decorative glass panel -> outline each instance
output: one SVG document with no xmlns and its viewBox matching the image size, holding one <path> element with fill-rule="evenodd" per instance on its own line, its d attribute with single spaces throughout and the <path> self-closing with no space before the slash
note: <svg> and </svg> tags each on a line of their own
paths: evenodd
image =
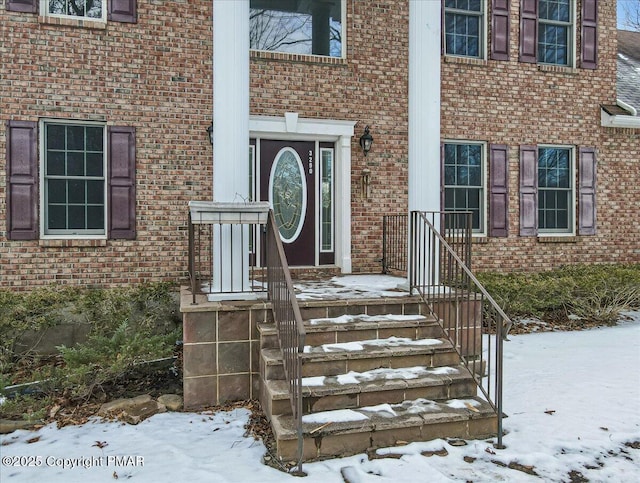
<svg viewBox="0 0 640 483">
<path fill-rule="evenodd" d="M 297 153 L 290 148 L 284 148 L 276 157 L 271 170 L 270 180 L 269 195 L 276 222 L 283 242 L 290 243 L 296 240 L 302 228 L 306 212 L 306 185 L 305 174 L 302 163 Z"/>
<path fill-rule="evenodd" d="M 321 149 L 321 208 L 320 212 L 321 218 L 320 222 L 321 234 L 321 251 L 333 251 L 333 229 L 334 225 L 333 218 L 333 191 L 334 187 L 333 180 L 333 157 L 334 153 L 332 149 Z"/>
<path fill-rule="evenodd" d="M 302 2 L 293 2 L 289 0 L 250 0 L 250 49 L 303 54 L 309 54 L 336 57 L 342 57 L 343 47 L 342 0 L 313 0 Z"/>
</svg>

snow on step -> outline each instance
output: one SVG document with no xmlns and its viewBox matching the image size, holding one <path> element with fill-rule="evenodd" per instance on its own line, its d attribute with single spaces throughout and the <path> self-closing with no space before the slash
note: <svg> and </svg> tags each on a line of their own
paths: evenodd
<svg viewBox="0 0 640 483">
<path fill-rule="evenodd" d="M 352 384 L 356 384 L 378 380 L 389 380 L 400 379 L 405 380 L 416 379 L 420 377 L 435 375 L 446 375 L 459 374 L 460 370 L 456 368 L 447 366 L 432 368 L 428 368 L 425 366 L 413 366 L 415 367 L 399 368 L 395 369 L 389 368 L 379 368 L 364 372 L 359 372 L 351 371 L 348 373 L 335 376 L 323 376 L 307 377 L 302 379 L 302 385 L 308 387 L 314 387 L 323 386 L 329 383 L 343 385 Z"/>
<path fill-rule="evenodd" d="M 310 415 L 303 415 L 302 419 L 303 423 L 320 424 L 344 422 L 349 422 L 367 420 L 369 417 L 356 411 L 349 409 L 342 409 L 338 410 L 335 410 L 309 414 Z"/>
<path fill-rule="evenodd" d="M 366 314 L 359 314 L 357 315 L 344 315 L 332 318 L 322 318 L 310 319 L 309 322 L 312 325 L 337 324 L 346 324 L 356 322 L 379 322 L 394 321 L 398 322 L 417 321 L 424 319 L 424 316 L 420 315 L 400 315 L 392 314 L 371 316 Z"/>
<path fill-rule="evenodd" d="M 474 399 L 454 399 L 442 402 L 438 402 L 422 398 L 412 400 L 407 400 L 397 404 L 382 404 L 374 406 L 363 407 L 355 409 L 345 409 L 333 410 L 303 415 L 302 422 L 306 424 L 321 424 L 354 422 L 367 420 L 374 416 L 386 418 L 391 418 L 409 414 L 413 415 L 427 413 L 432 413 L 442 411 L 447 411 L 447 408 L 457 410 L 468 410 L 478 412 L 476 408 L 482 406 L 482 403 Z"/>
<path fill-rule="evenodd" d="M 438 339 L 415 339 L 394 337 L 390 337 L 386 339 L 373 339 L 354 342 L 340 343 L 324 344 L 320 346 L 304 346 L 304 353 L 351 351 L 363 351 L 366 347 L 389 348 L 393 348 L 403 346 L 435 346 L 444 343 Z"/>
</svg>

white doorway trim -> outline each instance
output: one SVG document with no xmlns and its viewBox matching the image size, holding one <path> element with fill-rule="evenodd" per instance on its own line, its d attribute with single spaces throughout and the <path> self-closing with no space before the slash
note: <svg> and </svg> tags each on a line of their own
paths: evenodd
<svg viewBox="0 0 640 483">
<path fill-rule="evenodd" d="M 335 158 L 336 174 L 335 189 L 336 223 L 335 244 L 335 264 L 341 269 L 342 273 L 351 273 L 352 268 L 351 261 L 351 139 L 354 133 L 355 121 L 301 118 L 295 113 L 287 112 L 283 117 L 259 116 L 250 116 L 249 123 L 250 138 L 263 139 L 301 140 L 308 141 L 334 142 L 336 147 Z"/>
</svg>

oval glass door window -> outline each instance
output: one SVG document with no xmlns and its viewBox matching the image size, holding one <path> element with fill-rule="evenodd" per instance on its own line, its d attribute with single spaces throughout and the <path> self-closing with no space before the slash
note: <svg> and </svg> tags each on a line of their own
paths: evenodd
<svg viewBox="0 0 640 483">
<path fill-rule="evenodd" d="M 307 191 L 304 168 L 298 155 L 292 148 L 284 147 L 276 156 L 271 169 L 269 184 L 269 197 L 282 241 L 286 243 L 291 243 L 297 239 L 303 227 L 306 211 Z"/>
</svg>

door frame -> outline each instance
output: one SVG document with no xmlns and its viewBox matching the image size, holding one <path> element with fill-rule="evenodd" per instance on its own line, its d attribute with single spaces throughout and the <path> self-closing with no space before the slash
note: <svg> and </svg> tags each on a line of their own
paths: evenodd
<svg viewBox="0 0 640 483">
<path fill-rule="evenodd" d="M 263 139 L 295 141 L 333 142 L 335 147 L 334 159 L 335 171 L 335 241 L 335 265 L 339 267 L 342 273 L 351 273 L 352 268 L 351 261 L 351 142 L 354 132 L 355 121 L 321 119 L 299 118 L 298 113 L 286 112 L 283 117 L 260 116 L 250 116 L 249 122 L 250 138 L 256 138 L 256 158 L 259 159 L 259 141 Z"/>
</svg>

